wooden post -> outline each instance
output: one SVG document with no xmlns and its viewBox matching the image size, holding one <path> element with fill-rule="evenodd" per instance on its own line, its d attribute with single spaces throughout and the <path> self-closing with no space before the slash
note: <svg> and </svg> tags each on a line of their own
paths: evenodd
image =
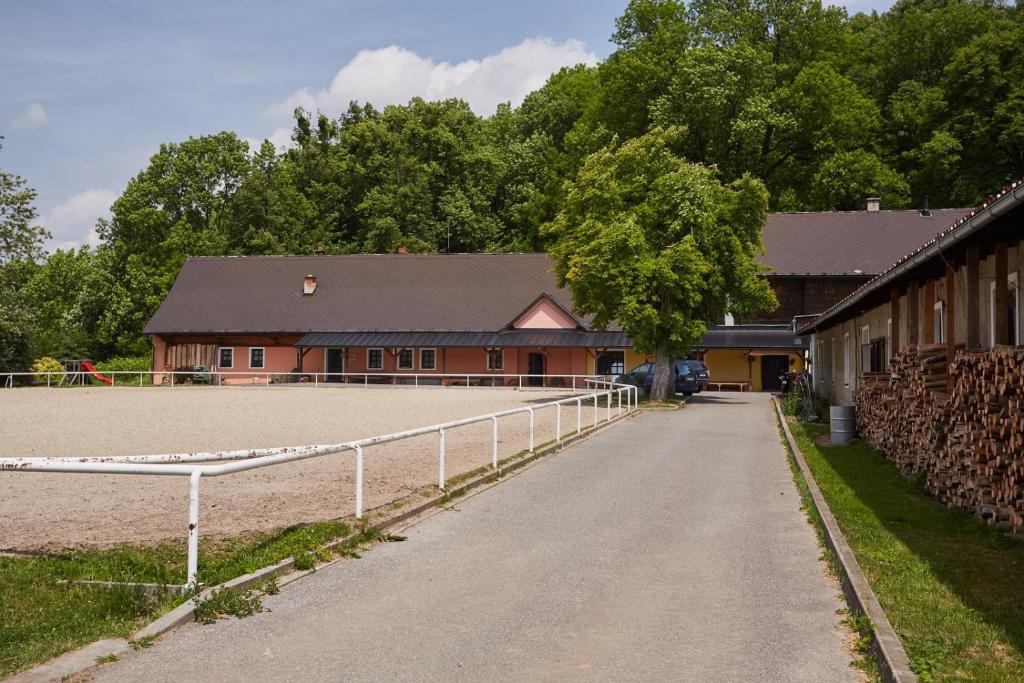
<svg viewBox="0 0 1024 683">
<path fill-rule="evenodd" d="M 890 292 L 891 297 L 890 312 L 890 316 L 892 320 L 892 338 L 890 341 L 892 347 L 889 352 L 890 358 L 900 350 L 900 335 L 899 331 L 900 311 L 900 292 L 898 288 L 893 287 Z"/>
<path fill-rule="evenodd" d="M 930 279 L 925 282 L 924 339 L 924 343 L 929 344 L 935 342 L 934 331 L 934 317 L 935 291 L 935 284 L 934 280 Z"/>
<path fill-rule="evenodd" d="M 919 314 L 920 310 L 919 301 L 919 286 L 916 280 L 910 283 L 908 290 L 907 318 L 908 336 L 908 345 L 916 347 L 919 343 Z"/>
<path fill-rule="evenodd" d="M 995 311 L 995 333 L 994 338 L 996 344 L 1006 344 L 1010 341 L 1007 294 L 1008 286 L 1008 273 L 1007 242 L 1001 242 L 996 245 L 995 256 L 995 295 L 994 299 Z"/>
<path fill-rule="evenodd" d="M 968 349 L 976 349 L 981 347 L 980 328 L 980 255 L 978 246 L 966 248 L 966 293 L 965 308 L 967 332 L 966 337 L 966 344 Z"/>
<path fill-rule="evenodd" d="M 947 393 L 952 394 L 953 388 L 953 376 L 948 371 L 949 366 L 953 361 L 955 353 L 955 271 L 952 264 L 947 260 L 945 267 L 945 293 L 944 320 L 945 333 L 947 380 Z"/>
</svg>

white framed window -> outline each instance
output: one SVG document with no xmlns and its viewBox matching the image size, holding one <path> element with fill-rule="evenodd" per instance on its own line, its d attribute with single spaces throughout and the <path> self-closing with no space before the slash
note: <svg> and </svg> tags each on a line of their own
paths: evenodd
<svg viewBox="0 0 1024 683">
<path fill-rule="evenodd" d="M 1017 272 L 1013 272 L 1008 275 L 1008 289 L 1007 296 L 1008 318 L 1008 328 L 1012 345 L 1019 345 L 1022 343 L 1021 336 L 1020 313 L 1019 303 L 1020 299 L 1019 281 Z"/>
<path fill-rule="evenodd" d="M 410 370 L 414 369 L 414 355 L 412 349 L 401 349 L 398 351 L 397 368 L 400 370 Z"/>
<path fill-rule="evenodd" d="M 383 348 L 367 348 L 367 362 L 366 367 L 369 369 L 383 369 Z"/>
<path fill-rule="evenodd" d="M 870 344 L 870 329 L 869 325 L 864 325 L 861 329 L 861 344 Z"/>
<path fill-rule="evenodd" d="M 491 349 L 487 351 L 487 370 L 491 371 L 498 370 L 503 370 L 503 356 L 504 352 L 503 349 Z"/>
<path fill-rule="evenodd" d="M 421 370 L 436 370 L 436 350 L 433 348 L 421 348 L 419 352 L 420 362 L 419 366 Z"/>
<path fill-rule="evenodd" d="M 887 360 L 891 361 L 894 354 L 892 328 L 892 319 L 888 318 L 886 324 Z"/>
<path fill-rule="evenodd" d="M 933 343 L 941 343 L 945 341 L 944 316 L 944 301 L 936 301 L 933 307 Z"/>
<path fill-rule="evenodd" d="M 249 369 L 263 369 L 265 366 L 265 349 L 262 347 L 249 347 Z"/>
<path fill-rule="evenodd" d="M 234 347 L 220 347 L 218 350 L 218 368 L 229 369 L 233 368 Z"/>
<path fill-rule="evenodd" d="M 853 358 L 852 347 L 850 338 L 850 334 L 846 332 L 843 339 L 844 382 L 844 385 L 848 387 L 852 385 L 853 369 Z"/>
</svg>

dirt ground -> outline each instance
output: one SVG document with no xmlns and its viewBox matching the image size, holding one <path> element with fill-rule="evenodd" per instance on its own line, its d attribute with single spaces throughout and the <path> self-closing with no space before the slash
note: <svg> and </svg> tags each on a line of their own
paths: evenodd
<svg viewBox="0 0 1024 683">
<path fill-rule="evenodd" d="M 112 388 L 0 389 L 0 456 L 49 456 L 118 455 L 216 450 L 342 442 L 542 402 L 570 395 L 564 390 L 525 390 L 482 388 L 343 387 L 186 387 Z M 187 527 L 187 477 L 0 472 L 0 549 L 33 550 L 183 538 Z M 203 537 L 232 535 L 273 529 L 291 524 L 352 515 L 354 506 L 354 454 L 345 453 L 202 480 L 200 526 Z M 379 507 L 438 480 L 438 436 L 433 434 L 365 449 L 365 508 Z M 490 463 L 490 422 L 449 430 L 446 435 L 446 476 L 450 477 Z M 524 413 L 499 420 L 499 457 L 506 457 L 528 447 L 528 416 Z M 536 444 L 554 439 L 555 411 L 551 407 L 536 412 Z M 562 428 L 565 435 L 576 429 L 575 405 L 562 407 Z M 584 425 L 592 419 L 592 408 L 583 407 Z"/>
</svg>

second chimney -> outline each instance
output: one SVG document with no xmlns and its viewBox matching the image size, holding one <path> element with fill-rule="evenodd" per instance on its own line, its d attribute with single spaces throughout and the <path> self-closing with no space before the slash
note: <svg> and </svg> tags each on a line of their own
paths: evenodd
<svg viewBox="0 0 1024 683">
<path fill-rule="evenodd" d="M 317 284 L 315 276 L 308 274 L 304 277 L 303 295 L 311 295 L 315 292 Z"/>
<path fill-rule="evenodd" d="M 880 209 L 880 198 L 876 197 L 868 197 L 866 201 L 866 210 L 869 212 L 878 212 Z"/>
</svg>

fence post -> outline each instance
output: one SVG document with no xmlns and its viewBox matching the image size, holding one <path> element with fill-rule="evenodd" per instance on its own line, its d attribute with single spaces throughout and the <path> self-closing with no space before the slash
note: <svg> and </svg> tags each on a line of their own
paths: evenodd
<svg viewBox="0 0 1024 683">
<path fill-rule="evenodd" d="M 556 402 L 556 442 L 561 443 L 561 404 Z"/>
<path fill-rule="evenodd" d="M 143 385 L 143 374 L 144 373 L 140 372 L 139 377 L 139 386 L 142 387 Z"/>
<path fill-rule="evenodd" d="M 582 433 L 581 419 L 582 407 L 581 409 L 582 401 L 582 397 L 577 397 L 576 401 L 577 409 L 577 425 L 576 430 L 578 436 Z"/>
<path fill-rule="evenodd" d="M 535 433 L 534 426 L 534 410 L 531 406 L 528 410 L 529 412 L 529 452 L 532 453 L 534 452 L 534 437 Z"/>
<path fill-rule="evenodd" d="M 47 387 L 50 388 L 51 382 L 51 373 L 49 372 L 47 372 Z"/>
<path fill-rule="evenodd" d="M 491 416 L 492 424 L 492 466 L 496 471 L 498 468 L 498 421 L 496 416 Z"/>
<path fill-rule="evenodd" d="M 621 417 L 622 411 L 622 388 L 618 388 L 616 392 L 617 394 L 617 415 Z"/>
<path fill-rule="evenodd" d="M 611 393 L 610 389 L 607 394 L 606 415 L 606 421 L 610 421 L 611 417 L 612 391 Z"/>
<path fill-rule="evenodd" d="M 519 389 L 522 389 L 522 374 L 518 375 L 518 381 Z"/>
<path fill-rule="evenodd" d="M 170 385 L 173 389 L 174 385 L 174 371 L 172 370 L 170 374 L 171 380 Z"/>
<path fill-rule="evenodd" d="M 593 395 L 593 426 L 596 427 L 598 422 L 598 395 L 595 389 L 595 393 Z"/>
<path fill-rule="evenodd" d="M 355 489 L 355 515 L 357 519 L 361 519 L 363 515 L 363 472 L 364 468 L 363 451 L 362 447 L 357 445 L 355 448 L 356 458 Z"/>
<path fill-rule="evenodd" d="M 364 374 L 364 387 L 368 387 L 368 374 Z"/>
<path fill-rule="evenodd" d="M 199 526 L 199 488 L 202 471 L 196 468 L 190 475 L 189 500 L 188 552 L 187 563 L 187 584 L 197 586 Z"/>
<path fill-rule="evenodd" d="M 574 374 L 572 377 L 572 387 L 573 393 L 576 393 L 576 377 Z"/>
<path fill-rule="evenodd" d="M 438 486 L 441 491 L 445 490 L 445 431 L 442 427 L 439 431 L 439 475 Z"/>
</svg>

